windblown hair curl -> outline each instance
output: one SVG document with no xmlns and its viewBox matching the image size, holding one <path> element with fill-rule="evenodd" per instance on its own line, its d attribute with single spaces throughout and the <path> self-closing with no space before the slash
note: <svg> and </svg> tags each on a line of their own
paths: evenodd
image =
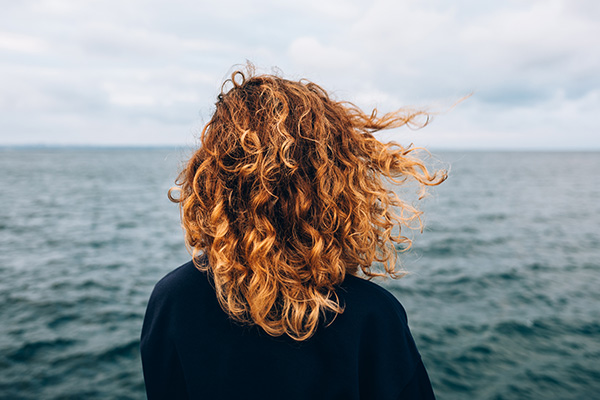
<svg viewBox="0 0 600 400">
<path fill-rule="evenodd" d="M 387 275 L 398 277 L 403 274 L 396 270 L 396 243 L 407 249 L 412 241 L 399 232 L 393 233 L 393 227 L 421 227 L 420 212 L 385 187 L 384 178 L 401 185 L 411 179 L 421 187 L 436 185 L 447 179 L 444 170 L 431 174 L 412 147 L 381 143 L 372 135 L 376 131 L 413 124 L 427 113 L 416 111 L 402 110 L 378 116 L 376 110 L 367 115 L 353 104 L 332 100 L 324 89 L 308 81 L 295 82 L 272 75 L 256 75 L 250 70 L 235 72 L 223 85 L 214 114 L 202 131 L 200 147 L 191 158 L 177 179 L 177 186 L 169 191 L 169 199 L 179 203 L 187 245 L 193 249 L 194 259 L 200 252 L 208 255 L 208 263 L 197 267 L 207 270 L 212 278 L 221 307 L 236 321 L 258 325 L 272 337 L 286 334 L 298 341 L 307 339 L 314 333 L 325 314 L 344 312 L 334 291 L 347 274 L 357 275 L 361 272 L 368 278 L 381 274 L 371 269 L 374 262 L 383 263 Z"/>
</svg>

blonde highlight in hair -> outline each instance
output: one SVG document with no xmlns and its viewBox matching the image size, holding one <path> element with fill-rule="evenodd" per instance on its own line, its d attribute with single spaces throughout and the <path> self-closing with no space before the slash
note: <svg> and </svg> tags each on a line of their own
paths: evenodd
<svg viewBox="0 0 600 400">
<path fill-rule="evenodd" d="M 411 241 L 399 231 L 394 235 L 393 227 L 421 226 L 420 212 L 385 187 L 384 178 L 401 185 L 411 179 L 422 188 L 439 184 L 447 178 L 445 172 L 430 173 L 421 159 L 414 155 L 414 148 L 382 143 L 372 135 L 377 131 L 412 124 L 426 112 L 401 110 L 378 116 L 376 110 L 367 115 L 354 105 L 332 100 L 324 89 L 309 81 L 291 81 L 272 75 L 256 75 L 250 68 L 245 72 L 237 71 L 224 83 L 213 115 L 202 131 L 200 146 L 178 177 L 177 186 L 169 191 L 170 200 L 179 203 L 187 245 L 192 248 L 195 259 L 201 251 L 208 256 L 208 263 L 196 266 L 210 272 L 221 307 L 236 321 L 260 326 L 271 336 L 287 335 L 296 340 L 305 340 L 313 334 L 326 314 L 344 312 L 334 291 L 347 274 L 357 275 L 361 271 L 368 278 L 381 274 L 371 269 L 374 262 L 383 263 L 386 275 L 397 277 L 403 274 L 396 270 L 396 243 L 409 248 Z"/>
</svg>

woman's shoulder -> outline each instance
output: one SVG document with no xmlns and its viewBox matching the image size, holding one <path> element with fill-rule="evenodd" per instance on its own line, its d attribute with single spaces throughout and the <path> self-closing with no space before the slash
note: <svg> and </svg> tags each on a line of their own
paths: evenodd
<svg viewBox="0 0 600 400">
<path fill-rule="evenodd" d="M 167 288 L 171 287 L 175 285 L 184 284 L 189 281 L 197 279 L 197 273 L 200 273 L 194 262 L 194 260 L 190 260 L 169 272 L 164 277 L 159 280 L 155 286 L 159 288 Z"/>
<path fill-rule="evenodd" d="M 151 300 L 157 300 L 170 302 L 179 300 L 186 301 L 191 297 L 196 297 L 211 291 L 210 283 L 206 272 L 200 270 L 197 266 L 202 266 L 206 261 L 204 255 L 187 262 L 168 273 L 156 283 L 151 296 Z"/>
<path fill-rule="evenodd" d="M 339 342 L 338 346 L 349 344 L 346 353 L 354 354 L 361 371 L 361 393 L 365 393 L 367 398 L 404 398 L 402 390 L 409 385 L 420 365 L 420 355 L 416 346 L 408 325 L 406 313 L 402 305 L 392 292 L 376 283 L 356 276 L 347 276 L 340 288 L 336 293 L 344 303 L 344 312 L 338 315 L 329 328 L 324 329 L 324 335 L 331 328 L 331 333 Z"/>
<path fill-rule="evenodd" d="M 337 293 L 349 307 L 363 313 L 378 314 L 389 317 L 391 314 L 395 314 L 400 318 L 402 322 L 407 323 L 407 316 L 404 308 L 398 299 L 387 289 L 372 281 L 353 275 L 348 275 L 341 286 Z"/>
</svg>

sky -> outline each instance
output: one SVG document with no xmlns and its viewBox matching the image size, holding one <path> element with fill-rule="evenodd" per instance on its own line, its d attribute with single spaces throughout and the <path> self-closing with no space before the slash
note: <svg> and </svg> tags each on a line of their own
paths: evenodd
<svg viewBox="0 0 600 400">
<path fill-rule="evenodd" d="M 237 67 L 251 61 L 261 73 L 277 72 L 289 79 L 307 78 L 326 88 L 335 99 L 351 101 L 368 111 L 376 106 L 381 113 L 408 106 L 433 112 L 433 123 L 420 130 L 402 128 L 380 134 L 383 139 L 435 149 L 549 150 L 600 150 L 600 3 L 596 0 L 452 0 L 343 0 L 270 1 L 224 0 L 214 1 L 166 0 L 0 0 L 0 145 L 160 145 L 193 146 L 204 123 L 210 118 L 222 82 Z"/>
</svg>

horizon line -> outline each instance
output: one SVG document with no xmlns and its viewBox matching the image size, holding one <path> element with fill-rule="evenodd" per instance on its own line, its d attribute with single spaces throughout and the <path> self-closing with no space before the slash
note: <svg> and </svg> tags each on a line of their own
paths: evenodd
<svg viewBox="0 0 600 400">
<path fill-rule="evenodd" d="M 123 149 L 141 149 L 194 149 L 199 147 L 188 144 L 91 144 L 64 144 L 25 143 L 21 144 L 0 144 L 0 150 L 49 149 L 47 150 L 58 149 L 86 149 L 90 150 L 97 149 L 112 149 L 116 150 Z M 600 146 L 596 148 L 585 148 L 575 147 L 571 148 L 539 147 L 515 147 L 511 148 L 507 147 L 440 147 L 433 146 L 429 147 L 425 147 L 428 151 L 435 152 L 534 152 L 600 152 Z"/>
</svg>

